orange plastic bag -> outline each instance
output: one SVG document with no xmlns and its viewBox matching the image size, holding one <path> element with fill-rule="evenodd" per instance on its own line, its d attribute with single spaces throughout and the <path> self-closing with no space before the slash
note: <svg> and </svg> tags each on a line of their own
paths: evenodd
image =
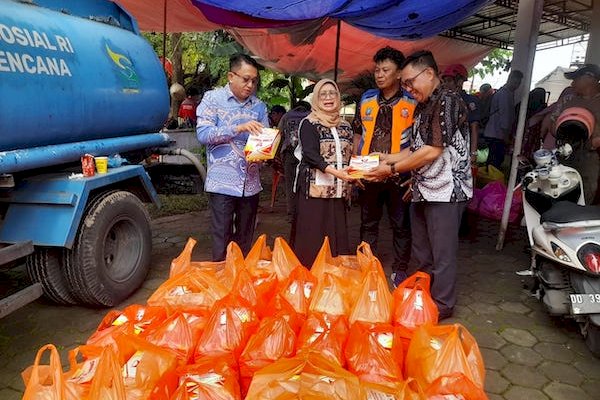
<svg viewBox="0 0 600 400">
<path fill-rule="evenodd" d="M 266 243 L 267 238 L 266 234 L 261 234 L 257 239 L 248 253 L 245 259 L 245 264 L 247 268 L 251 270 L 260 269 L 266 269 L 272 271 L 272 253 L 270 248 Z"/>
<path fill-rule="evenodd" d="M 297 335 L 305 320 L 305 317 L 297 313 L 290 303 L 280 294 L 274 295 L 267 305 L 263 318 L 274 317 L 284 317 L 288 323 Z"/>
<path fill-rule="evenodd" d="M 425 392 L 429 400 L 442 400 L 458 398 L 466 400 L 489 400 L 483 389 L 476 385 L 462 373 L 454 373 L 449 375 L 445 375 L 438 378 L 429 386 Z"/>
<path fill-rule="evenodd" d="M 475 340 L 465 327 L 459 324 L 434 326 L 427 324 L 418 328 L 413 335 L 406 358 L 406 371 L 407 375 L 416 379 L 422 388 L 427 388 L 439 377 L 456 373 L 462 373 L 478 387 L 484 388 L 485 370 L 482 356 Z"/>
<path fill-rule="evenodd" d="M 402 379 L 402 353 L 398 354 L 393 352 L 393 327 L 390 325 L 372 325 L 361 322 L 357 322 L 351 326 L 345 350 L 345 356 L 348 370 L 356 375 L 363 381 L 375 383 L 391 383 L 396 382 Z"/>
<path fill-rule="evenodd" d="M 364 391 L 368 400 L 375 399 L 413 400 L 432 400 L 426 396 L 420 387 L 414 379 L 409 379 L 405 381 L 398 381 L 393 383 L 377 384 L 369 382 L 361 382 Z"/>
<path fill-rule="evenodd" d="M 22 375 L 25 385 L 25 391 L 23 396 L 23 400 L 61 400 L 74 397 L 68 397 L 59 354 L 55 346 L 51 344 L 47 344 L 39 349 L 33 365 L 22 373 Z M 49 359 L 49 364 L 45 365 L 41 364 L 41 360 L 42 356 L 47 350 L 50 354 Z"/>
<path fill-rule="evenodd" d="M 279 284 L 275 273 L 271 273 L 260 276 L 252 276 L 252 284 L 255 290 L 257 297 L 257 303 L 256 310 L 260 319 L 270 314 L 271 310 L 267 306 L 270 301 L 276 296 Z"/>
<path fill-rule="evenodd" d="M 195 346 L 195 344 L 191 329 L 185 317 L 179 313 L 175 313 L 154 330 L 144 337 L 148 342 L 160 347 L 172 350 L 176 355 L 180 365 L 187 364 L 192 358 Z"/>
<path fill-rule="evenodd" d="M 226 258 L 224 262 L 224 266 L 222 270 L 218 271 L 216 275 L 218 279 L 225 287 L 229 287 L 235 280 L 237 276 L 238 270 L 246 268 L 246 263 L 244 259 L 243 253 L 241 249 L 238 244 L 232 241 L 228 244 L 226 254 Z"/>
<path fill-rule="evenodd" d="M 329 273 L 338 277 L 346 286 L 353 287 L 359 286 L 362 279 L 362 274 L 361 267 L 356 256 L 344 255 L 340 255 L 336 257 L 332 256 L 328 237 L 325 237 L 323 244 L 316 257 L 311 269 L 311 273 L 320 281 L 322 280 L 325 273 Z"/>
<path fill-rule="evenodd" d="M 358 321 L 373 323 L 390 323 L 392 317 L 393 299 L 388 287 L 387 279 L 380 274 L 376 268 L 366 272 L 366 273 L 360 288 L 358 296 L 349 318 L 351 324 Z"/>
<path fill-rule="evenodd" d="M 298 313 L 304 316 L 308 314 L 310 305 L 317 285 L 317 279 L 309 270 L 302 266 L 298 266 L 292 270 L 286 282 L 282 286 L 279 292 L 283 298 L 289 302 Z"/>
<path fill-rule="evenodd" d="M 325 357 L 341 366 L 345 366 L 345 361 L 344 350 L 349 331 L 347 319 L 345 316 L 337 316 L 319 313 L 311 313 L 305 322 L 298 336 L 297 343 L 297 353 L 303 353 L 315 351 L 320 353 Z"/>
<path fill-rule="evenodd" d="M 285 318 L 282 316 L 268 318 L 263 320 L 258 330 L 249 340 L 239 359 L 240 379 L 243 395 L 247 392 L 251 380 L 255 372 L 281 358 L 294 356 L 296 348 L 296 334 Z"/>
<path fill-rule="evenodd" d="M 116 310 L 112 310 L 108 312 L 99 325 L 96 331 L 91 335 L 87 341 L 87 345 L 106 346 L 110 345 L 116 348 L 115 337 L 125 334 L 130 334 L 135 335 L 142 334 L 146 331 L 151 331 L 157 326 L 161 324 L 167 317 L 167 311 L 162 307 L 158 307 L 144 306 L 135 304 L 127 307 L 122 311 Z"/>
<path fill-rule="evenodd" d="M 257 292 L 252 282 L 252 278 L 250 274 L 245 267 L 244 268 L 240 268 L 237 272 L 235 280 L 233 281 L 232 288 L 230 294 L 238 295 L 246 300 L 252 307 L 256 307 L 259 301 Z"/>
<path fill-rule="evenodd" d="M 167 280 L 152 294 L 148 300 L 148 304 L 152 306 L 161 306 L 166 307 L 171 311 L 189 312 L 202 314 L 207 313 L 216 301 L 226 296 L 229 290 L 217 280 L 215 276 L 204 271 L 193 269 L 183 274 L 176 276 Z"/>
<path fill-rule="evenodd" d="M 369 244 L 363 241 L 357 247 L 356 257 L 358 266 L 359 266 L 361 271 L 364 271 L 369 268 L 370 264 L 375 260 L 379 261 L 374 255 L 371 248 Z"/>
<path fill-rule="evenodd" d="M 230 356 L 218 358 L 204 358 L 197 363 L 181 367 L 176 371 L 179 377 L 179 388 L 170 400 L 241 400 L 241 396 L 238 381 L 238 375 L 236 371 L 232 366 L 236 363 Z"/>
<path fill-rule="evenodd" d="M 329 273 L 324 273 L 316 288 L 315 293 L 310 305 L 309 310 L 313 312 L 327 313 L 333 315 L 341 315 L 350 316 L 351 304 L 350 293 L 353 287 L 345 286 L 344 282 L 338 277 Z"/>
<path fill-rule="evenodd" d="M 200 361 L 202 357 L 218 357 L 230 354 L 234 354 L 236 361 L 244 348 L 249 338 L 255 331 L 259 323 L 256 313 L 249 303 L 242 297 L 230 294 L 215 304 L 212 310 L 204 331 L 201 336 L 196 347 L 195 354 L 195 360 Z"/>
<path fill-rule="evenodd" d="M 124 382 L 121 374 L 121 370 L 116 356 L 112 347 L 105 347 L 99 359 L 97 368 L 91 384 L 89 399 L 92 400 L 96 399 L 109 400 L 127 400 Z"/>
<path fill-rule="evenodd" d="M 113 355 L 116 348 L 116 343 L 115 347 L 109 346 L 104 347 L 89 345 L 81 345 L 69 351 L 69 360 L 70 368 L 69 372 L 65 375 L 67 387 L 75 394 L 77 399 L 85 399 L 89 398 L 89 394 L 92 382 L 96 374 L 101 357 L 106 349 L 111 349 Z M 82 361 L 77 361 L 79 356 Z"/>
<path fill-rule="evenodd" d="M 191 332 L 192 336 L 192 341 L 194 345 L 198 342 L 199 338 L 204 330 L 206 323 L 208 319 L 208 314 L 203 314 L 185 313 L 185 312 L 181 314 L 186 320 Z"/>
<path fill-rule="evenodd" d="M 349 307 L 352 307 L 356 299 L 358 293 L 355 289 L 360 286 L 363 276 L 363 272 L 358 262 L 357 256 L 344 255 L 340 255 L 336 257 L 332 257 L 328 237 L 325 237 L 322 247 L 316 257 L 310 272 L 317 278 L 319 283 L 322 283 L 325 278 L 325 274 L 330 274 L 336 276 L 344 289 L 347 290 L 345 297 Z"/>
<path fill-rule="evenodd" d="M 314 400 L 319 399 L 323 400 L 364 399 L 364 394 L 357 377 L 315 352 L 311 352 L 291 358 L 284 358 L 258 371 L 252 381 L 246 400 L 256 400 L 309 399 Z"/>
<path fill-rule="evenodd" d="M 282 237 L 277 237 L 274 242 L 272 258 L 272 268 L 276 275 L 279 282 L 284 282 L 290 275 L 293 269 L 301 265 L 301 264 L 297 257 L 287 242 Z"/>
<path fill-rule="evenodd" d="M 178 257 L 172 260 L 170 270 L 169 278 L 179 275 L 191 269 L 191 257 L 193 249 L 197 242 L 193 238 L 189 238 L 184 248 Z"/>
<path fill-rule="evenodd" d="M 430 292 L 430 276 L 422 272 L 417 272 L 409 277 L 399 286 L 393 292 L 394 307 L 393 324 L 403 327 L 403 336 L 410 338 L 415 329 L 424 324 L 429 323 L 434 325 L 437 324 L 439 312 Z"/>
<path fill-rule="evenodd" d="M 117 343 L 119 347 L 119 361 L 122 366 L 122 373 L 128 400 L 153 399 L 151 400 L 169 399 L 176 389 L 177 379 L 175 372 L 177 365 L 177 356 L 173 351 L 156 346 L 137 336 L 124 335 L 117 338 Z"/>
<path fill-rule="evenodd" d="M 196 262 L 191 260 L 193 249 L 197 242 L 194 238 L 189 238 L 184 248 L 179 256 L 172 260 L 169 277 L 170 278 L 180 275 L 192 269 L 197 269 L 216 274 L 224 268 L 225 262 L 223 261 L 214 262 L 210 261 L 204 261 Z"/>
</svg>

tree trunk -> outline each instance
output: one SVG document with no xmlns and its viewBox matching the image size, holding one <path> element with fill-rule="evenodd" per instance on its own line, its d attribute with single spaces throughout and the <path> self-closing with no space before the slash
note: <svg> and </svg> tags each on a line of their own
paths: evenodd
<svg viewBox="0 0 600 400">
<path fill-rule="evenodd" d="M 181 41 L 182 33 L 171 33 L 169 34 L 171 45 L 172 50 L 173 48 L 173 53 L 171 59 L 173 67 L 173 73 L 171 83 L 178 83 L 184 86 L 184 78 L 182 62 L 182 58 L 183 50 L 181 45 Z M 177 118 L 179 107 L 182 101 L 175 99 L 171 98 L 170 117 Z"/>
</svg>

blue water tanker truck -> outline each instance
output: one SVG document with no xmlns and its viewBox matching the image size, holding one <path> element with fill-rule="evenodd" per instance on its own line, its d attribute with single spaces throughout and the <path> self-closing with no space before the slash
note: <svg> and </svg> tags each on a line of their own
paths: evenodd
<svg viewBox="0 0 600 400">
<path fill-rule="evenodd" d="M 57 303 L 112 306 L 121 302 L 140 286 L 148 273 L 151 251 L 151 228 L 144 202 L 159 203 L 156 192 L 142 162 L 148 156 L 157 152 L 188 155 L 185 151 L 168 149 L 171 141 L 168 135 L 160 132 L 169 110 L 169 95 L 164 71 L 152 48 L 140 34 L 135 20 L 116 3 L 106 0 L 42 0 L 26 1 L 0 0 L 0 265 L 10 265 L 23 258 L 32 285 L 0 301 L 0 317 L 43 295 Z M 103 157 L 118 154 L 129 161 L 128 165 L 109 168 L 108 172 L 88 177 L 82 176 L 81 157 L 86 154 Z"/>
</svg>

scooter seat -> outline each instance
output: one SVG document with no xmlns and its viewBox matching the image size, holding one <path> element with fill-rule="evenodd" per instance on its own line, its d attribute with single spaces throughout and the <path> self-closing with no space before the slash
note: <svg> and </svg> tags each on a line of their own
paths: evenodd
<svg viewBox="0 0 600 400">
<path fill-rule="evenodd" d="M 545 212 L 541 215 L 540 222 L 542 223 L 565 224 L 573 222 L 593 220 L 600 220 L 600 206 L 591 205 L 589 206 L 582 206 L 571 202 L 561 201 L 552 206 L 549 210 Z"/>
</svg>

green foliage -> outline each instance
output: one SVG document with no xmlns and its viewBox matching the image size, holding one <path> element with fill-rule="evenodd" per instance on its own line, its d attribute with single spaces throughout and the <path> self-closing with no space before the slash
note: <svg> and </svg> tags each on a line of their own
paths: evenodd
<svg viewBox="0 0 600 400">
<path fill-rule="evenodd" d="M 275 92 L 268 100 L 269 104 L 273 105 L 278 104 L 288 106 L 288 109 L 295 107 L 298 102 L 305 99 L 312 91 L 314 87 L 314 84 L 304 87 L 306 82 L 304 78 L 294 75 L 289 76 L 287 75 L 278 74 L 268 85 L 268 88 L 271 92 L 278 91 L 275 95 Z"/>
<path fill-rule="evenodd" d="M 182 48 L 182 65 L 184 73 L 184 86 L 195 85 L 202 89 L 208 89 L 214 86 L 226 83 L 226 74 L 228 70 L 229 57 L 236 52 L 243 52 L 242 47 L 228 34 L 224 31 L 215 31 L 211 32 L 182 33 L 180 42 L 175 45 Z M 163 34 L 147 32 L 143 34 L 159 56 L 163 56 Z M 169 39 L 166 43 L 166 57 L 171 59 L 175 50 Z"/>
<path fill-rule="evenodd" d="M 479 75 L 482 79 L 487 75 L 492 75 L 496 71 L 507 71 L 510 69 L 510 65 L 512 57 L 512 51 L 508 50 L 501 49 L 495 48 L 477 65 L 470 71 L 470 76 Z"/>
<path fill-rule="evenodd" d="M 239 52 L 246 52 L 227 32 L 221 30 L 210 32 L 182 33 L 180 42 L 175 45 L 182 48 L 182 66 L 184 73 L 184 86 L 188 87 L 192 85 L 203 91 L 227 84 L 227 74 L 229 66 L 229 56 Z M 270 70 L 266 69 L 260 71 L 261 85 L 257 94 L 270 108 L 275 105 L 283 105 L 288 109 L 296 105 L 298 101 L 304 99 L 312 90 L 312 86 L 305 89 L 303 85 L 303 78 L 296 76 L 287 76 Z M 153 47 L 158 56 L 163 56 L 163 33 L 143 33 L 143 35 Z M 166 40 L 166 57 L 172 60 L 175 49 L 170 40 Z"/>
</svg>

